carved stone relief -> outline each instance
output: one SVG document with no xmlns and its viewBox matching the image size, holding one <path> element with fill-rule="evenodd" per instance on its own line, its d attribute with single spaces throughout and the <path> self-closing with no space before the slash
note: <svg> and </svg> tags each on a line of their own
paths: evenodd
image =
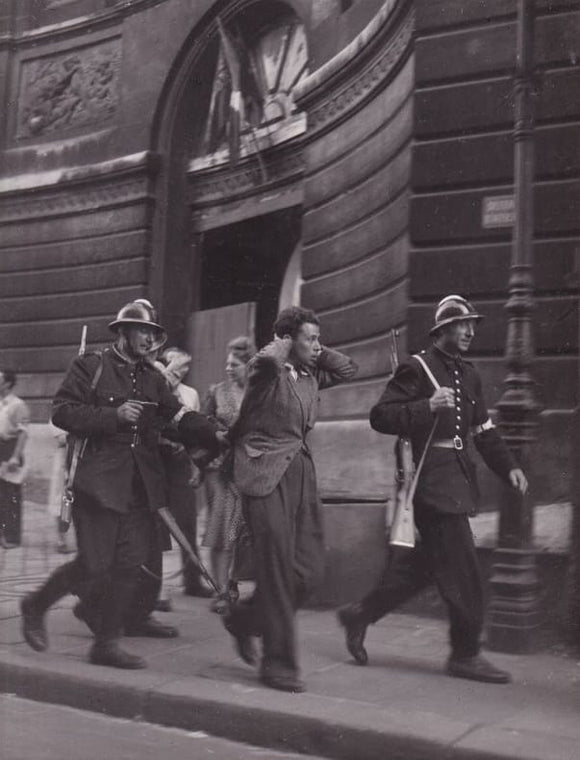
<svg viewBox="0 0 580 760">
<path fill-rule="evenodd" d="M 67 132 L 89 126 L 99 126 L 112 120 L 118 108 L 119 100 L 119 84 L 121 57 L 121 39 L 117 38 L 93 46 L 56 55 L 27 61 L 23 64 L 21 73 L 17 137 L 21 139 Z"/>
</svg>

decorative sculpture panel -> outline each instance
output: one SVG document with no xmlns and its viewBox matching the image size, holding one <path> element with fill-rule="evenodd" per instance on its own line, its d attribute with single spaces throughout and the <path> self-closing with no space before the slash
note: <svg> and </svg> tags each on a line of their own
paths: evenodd
<svg viewBox="0 0 580 760">
<path fill-rule="evenodd" d="M 17 137 L 21 139 L 69 132 L 87 127 L 100 126 L 110 122 L 118 109 L 119 97 L 119 82 L 121 58 L 121 41 L 119 37 L 93 46 L 47 57 L 27 61 L 23 64 L 21 74 Z"/>
</svg>

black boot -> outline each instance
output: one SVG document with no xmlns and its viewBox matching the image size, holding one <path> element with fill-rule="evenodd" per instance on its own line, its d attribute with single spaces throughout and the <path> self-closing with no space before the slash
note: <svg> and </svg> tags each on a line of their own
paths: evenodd
<svg viewBox="0 0 580 760">
<path fill-rule="evenodd" d="M 349 604 L 339 609 L 337 615 L 339 623 L 345 628 L 346 638 L 346 647 L 357 663 L 362 666 L 367 665 L 368 661 L 368 655 L 364 645 L 364 640 L 368 624 L 365 620 L 362 613 L 362 607 L 358 604 Z"/>
<path fill-rule="evenodd" d="M 125 635 L 129 637 L 169 638 L 175 638 L 179 636 L 179 631 L 175 626 L 167 625 L 161 623 L 150 615 L 147 619 L 138 621 L 132 621 L 125 627 Z"/>
<path fill-rule="evenodd" d="M 118 642 L 123 632 L 124 616 L 132 604 L 137 587 L 139 575 L 139 570 L 135 569 L 113 575 L 104 598 L 102 609 L 101 627 L 89 655 L 90 663 L 125 669 L 138 669 L 146 667 L 146 662 L 140 657 L 131 654 L 120 648 Z"/>
<path fill-rule="evenodd" d="M 452 655 L 448 660 L 446 669 L 448 674 L 453 677 L 495 684 L 506 684 L 512 681 L 509 673 L 496 667 L 482 656 L 478 655 L 466 658 L 462 658 Z"/>
<path fill-rule="evenodd" d="M 94 664 L 123 669 L 141 669 L 147 666 L 146 661 L 141 657 L 128 653 L 119 646 L 118 640 L 114 639 L 107 639 L 97 638 L 91 650 L 89 656 L 90 663 Z"/>
<path fill-rule="evenodd" d="M 73 590 L 76 565 L 72 562 L 57 568 L 41 588 L 23 598 L 20 605 L 22 616 L 22 632 L 25 640 L 35 651 L 45 651 L 48 647 L 48 638 L 45 626 L 44 616 L 50 607 Z"/>
</svg>

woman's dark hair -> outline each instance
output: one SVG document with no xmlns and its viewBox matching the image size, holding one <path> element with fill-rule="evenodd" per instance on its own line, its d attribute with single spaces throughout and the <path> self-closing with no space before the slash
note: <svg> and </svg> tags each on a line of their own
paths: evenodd
<svg viewBox="0 0 580 760">
<path fill-rule="evenodd" d="M 8 383 L 10 388 L 13 388 L 15 384 L 17 379 L 17 375 L 15 371 L 9 368 L 0 368 L 0 372 L 4 379 L 4 381 Z"/>
<path fill-rule="evenodd" d="M 296 306 L 292 306 L 281 311 L 278 316 L 274 325 L 274 334 L 282 339 L 286 334 L 295 339 L 302 326 L 307 323 L 319 326 L 319 321 L 314 311 Z"/>
<path fill-rule="evenodd" d="M 247 336 L 239 336 L 229 341 L 227 345 L 227 354 L 232 353 L 239 360 L 246 364 L 247 364 L 257 351 L 253 340 Z"/>
</svg>

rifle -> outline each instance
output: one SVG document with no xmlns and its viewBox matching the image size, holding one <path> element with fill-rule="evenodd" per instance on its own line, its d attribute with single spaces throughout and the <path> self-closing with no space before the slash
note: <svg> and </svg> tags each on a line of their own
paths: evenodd
<svg viewBox="0 0 580 760">
<path fill-rule="evenodd" d="M 193 564 L 216 593 L 220 594 L 220 589 L 216 582 L 207 570 L 201 561 L 197 552 L 192 546 L 178 525 L 175 519 L 166 507 L 158 509 L 158 514 L 166 525 L 172 535 L 185 553 L 189 561 Z"/>
<path fill-rule="evenodd" d="M 399 436 L 395 444 L 396 468 L 396 492 L 394 514 L 390 529 L 389 542 L 391 546 L 414 548 L 415 544 L 414 509 L 413 501 L 419 477 L 438 422 L 437 416 L 430 432 L 419 462 L 415 470 L 411 441 L 405 437 Z M 399 362 L 398 358 L 397 341 L 398 331 L 392 329 L 390 334 L 391 346 L 391 362 L 393 374 Z M 434 386 L 436 382 L 421 357 L 416 355 L 415 357 L 423 366 Z"/>
<path fill-rule="evenodd" d="M 72 511 L 72 505 L 74 501 L 73 486 L 76 470 L 86 444 L 86 438 L 81 438 L 68 436 L 68 449 L 66 459 L 65 480 L 59 519 L 61 532 L 65 533 L 70 527 Z M 87 332 L 87 325 L 83 325 L 78 355 L 81 356 L 86 352 Z"/>
<path fill-rule="evenodd" d="M 395 504 L 393 516 L 390 526 L 389 544 L 397 546 L 414 547 L 415 543 L 415 536 L 413 503 L 410 497 L 414 473 L 414 466 L 410 439 L 403 437 L 398 437 L 395 443 L 395 459 L 396 463 L 395 482 Z M 399 362 L 397 339 L 399 334 L 398 330 L 392 329 L 389 334 L 389 351 L 392 376 L 394 374 Z"/>
</svg>

